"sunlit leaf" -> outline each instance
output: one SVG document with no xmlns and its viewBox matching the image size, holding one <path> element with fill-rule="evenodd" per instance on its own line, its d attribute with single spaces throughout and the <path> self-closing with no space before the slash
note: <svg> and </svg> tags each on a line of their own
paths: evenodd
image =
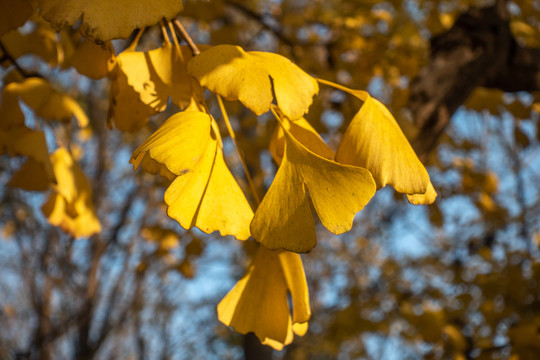
<svg viewBox="0 0 540 360">
<path fill-rule="evenodd" d="M 336 163 L 314 153 L 296 140 L 285 128 L 285 153 L 280 167 L 271 186 L 257 210 L 251 224 L 251 231 L 254 238 L 271 249 L 283 248 L 295 252 L 309 252 L 316 244 L 315 228 L 308 197 L 308 194 L 323 225 L 333 233 L 340 234 L 351 229 L 354 217 L 369 201 L 375 192 L 375 183 L 369 171 L 359 167 Z"/>
<path fill-rule="evenodd" d="M 293 333 L 302 336 L 307 330 L 307 323 L 311 313 L 309 303 L 308 289 L 300 256 L 291 252 L 272 251 L 261 246 L 246 274 L 225 297 L 218 305 L 218 317 L 221 322 L 232 327 L 238 332 L 244 334 L 253 332 L 263 344 L 271 346 L 277 350 L 281 350 L 283 346 L 292 342 Z M 293 316 L 291 320 L 291 311 L 288 304 L 288 292 L 291 296 Z"/>
<path fill-rule="evenodd" d="M 169 207 L 168 215 L 178 221 L 184 228 L 189 229 L 195 226 L 207 233 L 219 230 L 221 235 L 233 235 L 238 239 L 245 240 L 250 236 L 249 227 L 253 212 L 242 191 L 227 167 L 221 146 L 211 125 L 213 119 L 205 113 L 185 110 L 171 117 L 144 143 L 133 153 L 131 161 L 136 168 L 141 165 L 153 172 L 160 167 L 165 167 L 167 172 L 177 176 L 165 193 L 165 201 Z M 147 156 L 151 161 L 145 167 L 144 160 Z"/>
<path fill-rule="evenodd" d="M 86 177 L 69 153 L 65 148 L 60 148 L 51 155 L 51 160 L 57 180 L 57 185 L 53 186 L 54 191 L 42 207 L 42 210 L 45 216 L 52 225 L 58 226 L 64 231 L 76 237 L 85 237 L 90 236 L 101 231 L 101 226 L 95 212 L 94 206 L 92 202 L 92 189 Z"/>
<path fill-rule="evenodd" d="M 192 111 L 176 113 L 169 118 L 140 146 L 133 153 L 130 162 L 133 164 L 135 169 L 142 165 L 143 169 L 148 172 L 155 174 L 161 172 L 160 167 L 165 167 L 165 170 L 175 176 L 182 175 L 193 170 L 195 166 L 201 158 L 211 138 L 210 133 L 210 118 L 205 113 Z M 149 159 L 148 163 L 142 163 L 145 158 Z"/>
<path fill-rule="evenodd" d="M 128 83 L 126 75 L 120 71 L 114 71 L 109 74 L 111 79 L 110 102 L 108 117 L 109 126 L 115 125 L 118 130 L 130 132 L 136 131 L 146 124 L 151 116 L 158 112 L 150 106 L 143 103 L 140 99 L 139 95 Z"/>
<path fill-rule="evenodd" d="M 256 114 L 261 115 L 269 110 L 275 95 L 277 104 L 284 115 L 293 120 L 302 117 L 307 111 L 312 102 L 313 96 L 318 93 L 318 85 L 316 81 L 288 59 L 276 54 L 252 51 L 246 52 L 238 46 L 226 45 L 218 45 L 203 52 L 188 63 L 188 71 L 192 76 L 196 77 L 203 86 L 229 100 L 238 100 Z"/>
<path fill-rule="evenodd" d="M 299 142 L 315 153 L 327 159 L 333 160 L 335 155 L 333 150 L 331 150 L 321 137 L 305 118 L 301 118 L 293 121 L 284 120 L 283 125 L 291 134 Z M 285 147 L 285 139 L 281 125 L 277 125 L 271 139 L 270 146 L 270 151 L 275 162 L 279 165 L 282 159 Z"/>
<path fill-rule="evenodd" d="M 386 107 L 377 100 L 367 95 L 364 103 L 351 122 L 336 153 L 337 162 L 364 167 L 372 173 L 378 188 L 382 188 L 388 184 L 392 186 L 399 192 L 407 194 L 426 194 L 423 201 L 414 201 L 425 203 L 434 198 L 435 192 L 430 185 L 429 175 L 407 140 L 396 121 Z"/>
<path fill-rule="evenodd" d="M 38 0 L 42 16 L 56 27 L 60 28 L 65 24 L 74 25 L 79 19 L 83 19 L 81 27 L 86 35 L 102 41 L 118 38 L 127 38 L 133 30 L 155 24 L 163 18 L 172 19 L 182 10 L 182 1 L 176 0 L 156 0 L 151 2 L 139 0 L 120 0 L 116 1 L 100 0 L 89 1 L 81 0 L 71 0 L 68 7 L 63 0 Z"/>
<path fill-rule="evenodd" d="M 187 46 L 183 46 L 178 48 L 169 43 L 159 48 L 147 52 L 131 51 L 122 52 L 117 58 L 119 70 L 126 75 L 128 83 L 139 95 L 142 102 L 157 111 L 163 111 L 166 107 L 168 98 L 171 97 L 173 103 L 183 109 L 189 106 L 194 100 L 199 102 L 203 97 L 202 88 L 186 71 L 186 63 L 192 57 L 191 52 Z"/>
</svg>

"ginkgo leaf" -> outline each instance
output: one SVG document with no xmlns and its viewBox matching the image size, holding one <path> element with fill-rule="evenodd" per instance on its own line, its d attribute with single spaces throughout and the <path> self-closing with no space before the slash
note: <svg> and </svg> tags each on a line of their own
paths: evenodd
<svg viewBox="0 0 540 360">
<path fill-rule="evenodd" d="M 430 193 L 424 197 L 424 201 L 420 201 L 418 197 L 413 201 L 424 203 L 434 198 L 436 194 L 430 182 L 429 176 L 425 168 L 420 161 L 394 118 L 385 106 L 365 92 L 364 96 L 364 102 L 360 110 L 354 117 L 346 131 L 336 154 L 336 160 L 341 163 L 359 166 L 367 169 L 372 173 L 378 188 L 382 188 L 388 184 L 394 187 L 396 191 L 407 194 L 425 194 L 431 185 Z"/>
<path fill-rule="evenodd" d="M 17 31 L 12 31 L 6 34 L 2 38 L 2 42 L 8 53 L 15 59 L 27 54 L 32 54 L 38 56 L 51 65 L 54 66 L 58 64 L 61 56 L 62 56 L 62 52 L 56 38 L 56 32 L 48 26 L 38 23 L 32 31 L 24 34 Z"/>
<path fill-rule="evenodd" d="M 257 115 L 261 115 L 269 110 L 275 94 L 277 105 L 285 116 L 292 120 L 300 118 L 307 112 L 314 95 L 318 93 L 318 85 L 316 81 L 288 59 L 277 54 L 251 51 L 246 52 L 238 46 L 226 45 L 219 45 L 204 51 L 188 63 L 188 72 L 193 76 L 198 79 L 201 85 L 229 100 L 238 100 Z"/>
<path fill-rule="evenodd" d="M 48 150 L 44 133 L 40 131 L 35 131 L 23 126 L 21 127 L 14 127 L 5 131 L 0 129 L 0 154 L 7 153 L 11 156 L 16 156 L 21 155 L 31 158 L 43 166 L 48 182 L 54 182 L 55 178 L 52 166 L 49 159 Z"/>
<path fill-rule="evenodd" d="M 28 158 L 18 171 L 12 176 L 7 185 L 13 187 L 21 188 L 21 189 L 29 191 L 44 191 L 48 189 L 50 184 L 50 180 L 47 176 L 44 165 L 31 158 Z"/>
<path fill-rule="evenodd" d="M 120 71 L 114 71 L 110 74 L 111 78 L 110 105 L 108 116 L 108 122 L 110 127 L 113 123 L 118 130 L 132 132 L 136 131 L 146 124 L 151 116 L 158 112 L 150 106 L 145 104 L 141 101 L 138 93 L 128 84 L 126 75 Z"/>
<path fill-rule="evenodd" d="M 33 13 L 33 8 L 29 1 L 25 0 L 20 0 L 16 1 L 0 1 L 0 37 L 6 33 L 11 30 L 16 28 L 24 24 Z"/>
<path fill-rule="evenodd" d="M 94 206 L 92 202 L 92 189 L 86 177 L 69 153 L 65 148 L 58 148 L 51 156 L 51 160 L 57 180 L 57 184 L 53 186 L 54 191 L 42 207 L 42 211 L 52 225 L 58 226 L 64 231 L 76 237 L 85 237 L 90 236 L 101 231 L 101 226 L 95 212 Z"/>
<path fill-rule="evenodd" d="M 250 237 L 249 224 L 253 216 L 253 212 L 242 191 L 226 166 L 221 149 L 218 145 L 216 140 L 212 139 L 205 150 L 203 156 L 192 171 L 176 178 L 165 193 L 165 201 L 168 206 L 167 214 L 178 221 L 184 228 L 188 229 L 194 226 L 207 233 L 219 230 L 221 236 L 232 235 L 241 241 Z"/>
<path fill-rule="evenodd" d="M 3 92 L 8 92 L 24 101 L 26 105 L 33 109 L 36 115 L 48 120 L 57 120 L 65 122 L 70 122 L 73 116 L 77 119 L 79 126 L 84 127 L 88 124 L 88 119 L 84 112 L 75 100 L 69 96 L 61 93 L 53 88 L 51 84 L 45 79 L 34 77 L 30 77 L 20 83 L 11 83 L 6 86 Z"/>
<path fill-rule="evenodd" d="M 177 176 L 165 193 L 165 201 L 168 206 L 168 215 L 178 221 L 183 228 L 190 229 L 194 226 L 207 233 L 219 230 L 221 235 L 234 235 L 237 239 L 244 240 L 250 236 L 249 224 L 253 216 L 253 212 L 242 191 L 227 167 L 223 155 L 222 149 L 211 126 L 213 119 L 205 113 L 192 111 L 184 111 L 172 116 L 144 143 L 133 153 L 131 161 L 136 168 L 141 165 L 145 167 L 144 158 L 151 159 L 150 168 L 154 169 L 157 164 L 166 168 L 169 173 Z"/>
<path fill-rule="evenodd" d="M 133 153 L 130 162 L 134 165 L 135 171 L 141 164 L 145 171 L 155 174 L 159 172 L 154 170 L 162 166 L 169 172 L 176 176 L 182 175 L 193 170 L 193 169 L 202 156 L 210 140 L 210 129 L 211 121 L 208 115 L 202 112 L 189 111 L 177 113 L 169 118 L 140 146 Z M 150 161 L 143 163 L 144 158 L 148 158 Z"/>
<path fill-rule="evenodd" d="M 2 90 L 2 97 L 0 101 L 0 128 L 7 130 L 11 128 L 23 127 L 25 119 L 19 104 L 18 95 L 14 93 L 6 86 Z"/>
<path fill-rule="evenodd" d="M 70 58 L 70 63 L 79 73 L 94 79 L 99 79 L 107 76 L 109 72 L 110 63 L 111 65 L 115 60 L 114 50 L 110 42 L 106 42 L 102 44 L 98 44 L 89 39 L 86 39 L 76 48 L 73 54 Z"/>
<path fill-rule="evenodd" d="M 431 182 L 429 182 L 428 187 L 425 193 L 421 194 L 407 194 L 407 198 L 409 202 L 410 203 L 414 205 L 427 205 L 431 204 L 435 201 L 437 197 L 437 193 L 434 188 Z"/>
<path fill-rule="evenodd" d="M 304 117 L 293 121 L 283 119 L 283 125 L 291 134 L 299 142 L 315 153 L 327 159 L 333 160 L 335 155 L 333 150 L 331 150 L 313 127 L 309 123 Z M 275 129 L 271 139 L 269 149 L 274 160 L 278 165 L 280 164 L 284 153 L 285 145 L 285 141 L 282 127 L 278 124 Z"/>
<path fill-rule="evenodd" d="M 250 267 L 244 276 L 226 296 L 222 299 L 217 308 L 219 320 L 226 325 L 233 327 L 236 331 L 242 334 L 253 332 L 258 337 L 262 344 L 268 345 L 280 351 L 284 346 L 292 342 L 294 333 L 301 336 L 307 331 L 307 323 L 311 313 L 309 303 L 308 289 L 300 256 L 294 253 L 279 251 L 272 251 L 260 246 Z M 291 321 L 291 311 L 288 304 L 288 292 L 291 296 L 293 316 Z"/>
<path fill-rule="evenodd" d="M 128 83 L 139 95 L 142 102 L 157 111 L 163 111 L 167 105 L 167 101 L 170 95 L 173 103 L 184 109 L 191 104 L 193 98 L 203 99 L 203 92 L 201 87 L 187 72 L 185 63 L 192 57 L 189 47 L 183 46 L 178 48 L 169 43 L 161 47 L 147 52 L 131 51 L 125 51 L 118 55 L 117 59 L 119 70 L 126 75 Z"/>
<path fill-rule="evenodd" d="M 354 217 L 369 201 L 376 191 L 375 181 L 368 170 L 358 167 L 337 163 L 317 155 L 303 145 L 284 129 L 285 139 L 285 150 L 284 157 L 272 184 L 255 213 L 251 226 L 251 233 L 257 241 L 272 249 L 282 248 L 295 252 L 309 252 L 316 244 L 315 227 L 309 204 L 308 194 L 322 223 L 327 229 L 336 234 L 341 234 L 351 229 Z"/>
<path fill-rule="evenodd" d="M 119 0 L 115 1 L 103 0 L 88 1 L 84 0 L 71 0 L 68 7 L 63 0 L 37 0 L 41 11 L 41 15 L 59 29 L 65 24 L 74 25 L 81 17 L 82 21 L 81 28 L 87 36 L 103 41 L 119 38 L 126 38 L 136 29 L 152 25 L 158 22 L 163 18 L 170 19 L 176 16 L 182 9 L 182 1 L 176 0 L 156 0 L 152 1 L 134 0 Z"/>
</svg>

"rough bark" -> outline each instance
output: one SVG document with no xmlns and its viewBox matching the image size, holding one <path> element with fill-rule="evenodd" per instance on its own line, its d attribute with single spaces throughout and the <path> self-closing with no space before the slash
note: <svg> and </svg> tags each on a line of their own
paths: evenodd
<svg viewBox="0 0 540 360">
<path fill-rule="evenodd" d="M 540 90 L 540 49 L 530 48 L 520 46 L 510 31 L 508 14 L 505 1 L 499 1 L 493 6 L 485 8 L 471 8 L 457 18 L 454 25 L 446 32 L 431 39 L 430 62 L 411 83 L 409 104 L 415 123 L 420 129 L 419 134 L 413 143 L 420 157 L 426 156 L 435 146 L 438 139 L 449 124 L 452 115 L 466 100 L 476 87 L 480 86 L 500 89 L 507 92 L 530 91 Z"/>
</svg>

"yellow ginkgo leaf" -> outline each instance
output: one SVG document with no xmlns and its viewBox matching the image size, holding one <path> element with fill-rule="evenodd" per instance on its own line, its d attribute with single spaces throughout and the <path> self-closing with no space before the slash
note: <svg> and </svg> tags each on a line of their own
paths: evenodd
<svg viewBox="0 0 540 360">
<path fill-rule="evenodd" d="M 335 155 L 333 150 L 331 150 L 313 127 L 309 123 L 304 117 L 293 121 L 283 119 L 283 125 L 291 134 L 295 139 L 315 153 L 325 158 L 333 160 Z M 278 124 L 272 136 L 269 149 L 275 162 L 279 165 L 281 162 L 283 156 L 285 145 L 285 141 L 283 131 L 280 125 Z"/>
<path fill-rule="evenodd" d="M 153 1 L 133 0 L 119 0 L 115 1 L 103 0 L 88 1 L 84 0 L 71 0 L 68 7 L 63 0 L 37 0 L 41 11 L 41 15 L 59 29 L 65 24 L 74 25 L 81 17 L 82 21 L 81 28 L 87 36 L 103 41 L 119 38 L 127 38 L 133 30 L 155 24 L 163 18 L 172 19 L 182 10 L 182 1 L 176 0 L 157 0 Z"/>
<path fill-rule="evenodd" d="M 256 240 L 271 249 L 283 248 L 295 252 L 309 252 L 316 244 L 315 227 L 308 198 L 308 194 L 323 225 L 333 233 L 340 234 L 351 229 L 354 217 L 369 201 L 376 191 L 375 181 L 368 170 L 358 167 L 337 163 L 317 155 L 303 145 L 284 129 L 285 139 L 285 150 L 282 162 L 272 184 L 255 213 L 251 226 L 251 233 Z"/>
<path fill-rule="evenodd" d="M 79 126 L 84 127 L 88 124 L 88 119 L 85 113 L 74 99 L 67 95 L 61 93 L 53 88 L 47 80 L 35 77 L 30 77 L 20 83 L 10 83 L 5 87 L 4 92 L 8 92 L 24 101 L 26 105 L 33 109 L 36 115 L 48 120 L 57 120 L 65 122 L 70 122 L 73 116 L 77 119 Z"/>
<path fill-rule="evenodd" d="M 26 156 L 34 160 L 38 163 L 42 165 L 48 182 L 54 182 L 55 178 L 52 166 L 49 158 L 47 145 L 44 132 L 39 131 L 35 131 L 23 126 L 21 127 L 14 127 L 5 131 L 0 129 L 0 154 L 8 153 L 11 156 Z"/>
<path fill-rule="evenodd" d="M 111 78 L 110 105 L 108 115 L 108 123 L 111 128 L 113 123 L 117 129 L 123 131 L 132 132 L 136 131 L 146 124 L 151 116 L 158 112 L 150 106 L 145 104 L 141 101 L 138 93 L 128 84 L 126 75 L 120 71 L 114 71 L 110 74 Z"/>
<path fill-rule="evenodd" d="M 44 169 L 44 165 L 31 158 L 28 158 L 18 171 L 12 176 L 7 185 L 13 187 L 20 188 L 29 191 L 44 191 L 49 188 L 50 182 Z"/>
<path fill-rule="evenodd" d="M 210 130 L 211 120 L 207 114 L 200 112 L 189 111 L 177 113 L 169 118 L 140 146 L 133 153 L 130 161 L 134 166 L 135 170 L 141 165 L 145 171 L 155 174 L 162 172 L 160 167 L 164 167 L 167 172 L 171 173 L 174 177 L 185 174 L 193 169 L 202 156 L 210 140 Z"/>
<path fill-rule="evenodd" d="M 101 231 L 101 226 L 95 212 L 94 206 L 92 202 L 92 192 L 91 187 L 86 177 L 69 153 L 65 148 L 58 148 L 51 156 L 51 160 L 57 180 L 57 184 L 53 186 L 54 191 L 42 207 L 42 211 L 52 225 L 58 226 L 64 231 L 76 237 L 85 237 L 90 236 Z"/>
<path fill-rule="evenodd" d="M 257 115 L 261 115 L 269 110 L 275 94 L 277 105 L 285 116 L 294 120 L 302 117 L 307 111 L 312 102 L 313 96 L 318 93 L 318 85 L 316 81 L 288 59 L 277 54 L 251 51 L 246 52 L 238 46 L 226 45 L 219 45 L 204 51 L 188 63 L 188 72 L 193 76 L 198 79 L 201 85 L 229 100 L 238 100 Z"/>
<path fill-rule="evenodd" d="M 129 50 L 121 53 L 117 58 L 119 70 L 126 75 L 128 83 L 139 95 L 142 102 L 157 111 L 163 111 L 167 105 L 167 101 L 170 96 L 173 102 L 183 110 L 192 103 L 194 97 L 198 99 L 203 99 L 203 92 L 201 87 L 187 72 L 185 63 L 192 57 L 189 47 L 183 46 L 178 48 L 169 43 L 159 48 L 146 52 L 133 51 Z"/>
<path fill-rule="evenodd" d="M 108 76 L 110 64 L 115 61 L 114 49 L 113 48 L 111 42 L 106 42 L 102 44 L 97 44 L 90 39 L 86 39 L 75 49 L 73 54 L 70 59 L 71 64 L 79 73 L 94 79 L 98 79 Z"/>
<path fill-rule="evenodd" d="M 272 251 L 260 246 L 254 260 L 246 274 L 222 300 L 217 307 L 219 320 L 226 325 L 233 327 L 238 333 L 245 334 L 252 332 L 258 337 L 262 344 L 268 345 L 280 351 L 284 346 L 292 342 L 294 333 L 301 336 L 307 331 L 307 323 L 311 313 L 309 303 L 308 290 L 302 263 L 299 255 L 294 253 L 279 251 Z M 291 311 L 288 304 L 288 292 L 291 296 L 293 316 L 291 321 Z"/>
<path fill-rule="evenodd" d="M 211 126 L 213 119 L 205 113 L 192 111 L 184 111 L 172 116 L 144 143 L 133 153 L 131 161 L 136 168 L 141 165 L 153 172 L 158 166 L 166 168 L 166 172 L 177 176 L 165 193 L 165 201 L 168 206 L 168 215 L 178 221 L 184 228 L 189 229 L 195 226 L 204 232 L 220 231 L 221 235 L 232 235 L 241 240 L 246 240 L 250 236 L 249 224 L 253 216 L 253 212 L 242 191 L 227 167 L 217 135 Z M 151 160 L 145 165 L 146 158 Z"/>
<path fill-rule="evenodd" d="M 29 1 L 25 0 L 20 0 L 16 1 L 0 1 L 0 37 L 6 33 L 11 30 L 16 28 L 24 24 L 33 13 L 33 8 Z"/>
<path fill-rule="evenodd" d="M 15 59 L 27 54 L 32 54 L 38 56 L 48 63 L 53 66 L 57 65 L 62 55 L 62 51 L 56 39 L 56 32 L 47 25 L 37 23 L 32 31 L 24 34 L 17 31 L 12 31 L 6 34 L 2 37 L 2 41 L 8 53 Z"/>
<path fill-rule="evenodd" d="M 250 237 L 249 225 L 253 215 L 252 210 L 243 193 L 225 164 L 222 151 L 215 139 L 211 139 L 202 157 L 193 170 L 176 178 L 165 193 L 165 201 L 168 206 L 167 214 L 178 221 L 184 228 L 188 229 L 195 226 L 207 234 L 218 230 L 222 236 L 231 235 L 242 241 Z"/>
<path fill-rule="evenodd" d="M 353 119 L 345 133 L 336 155 L 336 160 L 341 163 L 354 165 L 366 168 L 372 173 L 378 188 L 382 188 L 388 184 L 394 187 L 396 191 L 407 194 L 425 194 L 430 184 L 429 175 L 417 156 L 394 118 L 385 106 L 375 99 L 367 95 L 360 110 Z"/>
<path fill-rule="evenodd" d="M 437 196 L 437 194 L 431 182 L 429 182 L 428 187 L 425 193 L 421 194 L 407 194 L 407 198 L 409 202 L 410 203 L 414 205 L 427 205 L 431 204 L 436 200 Z"/>
<path fill-rule="evenodd" d="M 11 128 L 23 127 L 25 119 L 19 104 L 18 96 L 11 91 L 6 86 L 2 90 L 2 97 L 0 101 L 0 128 L 7 130 Z"/>
</svg>

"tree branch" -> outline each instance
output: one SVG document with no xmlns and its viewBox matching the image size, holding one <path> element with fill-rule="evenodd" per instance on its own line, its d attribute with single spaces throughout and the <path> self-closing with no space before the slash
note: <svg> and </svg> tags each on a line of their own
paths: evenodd
<svg viewBox="0 0 540 360">
<path fill-rule="evenodd" d="M 485 8 L 472 8 L 458 17 L 454 25 L 445 33 L 435 37 L 431 41 L 430 62 L 411 83 L 409 104 L 415 123 L 420 129 L 418 137 L 414 140 L 414 146 L 421 157 L 425 157 L 435 146 L 439 138 L 449 124 L 452 115 L 478 86 L 497 88 L 506 91 L 529 91 L 540 90 L 540 50 L 520 46 L 510 31 L 506 1 L 500 0 L 493 6 Z"/>
</svg>

